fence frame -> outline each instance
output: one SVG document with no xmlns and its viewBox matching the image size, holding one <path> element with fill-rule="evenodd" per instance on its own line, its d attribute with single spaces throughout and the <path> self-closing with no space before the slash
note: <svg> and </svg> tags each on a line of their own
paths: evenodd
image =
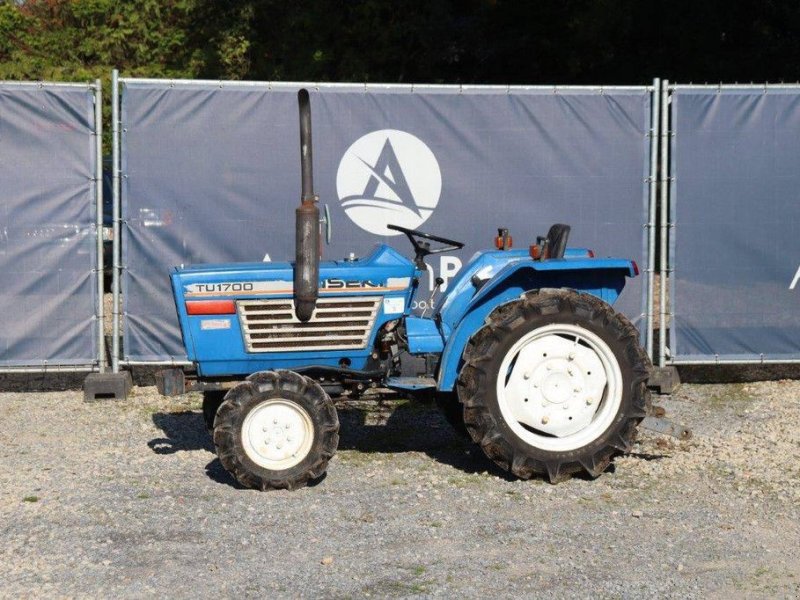
<svg viewBox="0 0 800 600">
<path fill-rule="evenodd" d="M 646 269 L 647 276 L 645 305 L 646 309 L 646 351 L 649 357 L 653 357 L 654 345 L 654 318 L 655 304 L 654 300 L 655 252 L 657 227 L 656 218 L 658 182 L 658 152 L 660 141 L 660 125 L 662 86 L 660 79 L 653 79 L 649 133 L 650 139 L 650 168 L 648 186 L 648 216 L 647 225 L 648 263 Z"/>
<path fill-rule="evenodd" d="M 79 373 L 84 372 L 106 372 L 106 350 L 104 330 L 104 293 L 102 280 L 104 267 L 103 244 L 103 180 L 102 142 L 103 132 L 102 105 L 102 86 L 100 78 L 93 82 L 81 83 L 74 82 L 24 81 L 0 81 L 0 87 L 7 88 L 22 87 L 37 87 L 41 89 L 54 88 L 69 88 L 84 89 L 93 93 L 94 113 L 94 130 L 91 134 L 94 138 L 95 159 L 94 188 L 95 220 L 94 225 L 96 260 L 96 268 L 91 270 L 96 290 L 94 320 L 97 354 L 92 363 L 82 364 L 65 364 L 49 363 L 45 358 L 40 365 L 0 366 L 0 374 L 63 372 Z"/>
<path fill-rule="evenodd" d="M 738 364 L 799 364 L 800 359 L 765 359 L 763 355 L 747 359 L 709 355 L 706 360 L 672 358 L 677 336 L 673 324 L 675 309 L 675 248 L 673 233 L 676 227 L 676 192 L 672 161 L 676 134 L 672 128 L 672 94 L 678 90 L 755 90 L 767 93 L 771 89 L 800 90 L 799 84 L 682 84 L 656 78 L 648 86 L 548 85 L 519 86 L 507 85 L 461 85 L 283 82 L 123 78 L 116 69 L 112 73 L 112 255 L 112 328 L 111 369 L 115 374 L 124 366 L 188 366 L 188 362 L 175 360 L 153 361 L 124 360 L 122 354 L 121 323 L 121 276 L 124 268 L 121 245 L 123 219 L 121 209 L 121 151 L 120 91 L 126 82 L 158 84 L 170 87 L 211 86 L 222 88 L 291 89 L 303 86 L 319 89 L 416 92 L 442 90 L 512 92 L 530 90 L 560 92 L 648 91 L 651 95 L 649 173 L 646 228 L 647 276 L 644 291 L 645 323 L 646 352 L 656 360 L 658 367 L 687 365 Z M 99 79 L 91 83 L 39 82 L 0 82 L 1 87 L 79 88 L 93 91 L 95 152 L 95 210 L 96 268 L 92 274 L 97 291 L 94 314 L 97 355 L 91 363 L 73 365 L 49 363 L 46 359 L 39 365 L 1 366 L 0 373 L 89 372 L 106 370 L 106 341 L 103 328 L 104 314 L 102 275 L 104 269 L 103 234 L 102 86 Z M 655 272 L 660 276 L 658 345 L 655 349 Z"/>
<path fill-rule="evenodd" d="M 659 351 L 659 365 L 679 366 L 706 365 L 767 365 L 800 364 L 800 359 L 765 359 L 763 352 L 760 357 L 746 358 L 727 358 L 709 354 L 708 359 L 674 359 L 670 350 L 676 345 L 677 332 L 675 327 L 670 327 L 668 348 L 665 332 L 665 317 L 668 317 L 672 326 L 675 309 L 675 286 L 670 284 L 669 299 L 669 310 L 665 313 L 664 309 L 666 301 L 665 290 L 666 286 L 662 285 L 661 292 L 662 310 L 661 333 L 662 344 Z M 671 158 L 674 151 L 675 130 L 670 129 L 674 110 L 670 108 L 662 126 L 662 134 L 668 142 L 662 150 L 666 162 L 662 167 L 670 174 L 665 180 L 667 184 L 668 204 L 662 201 L 662 217 L 667 223 L 667 229 L 671 232 L 676 228 L 677 222 L 676 216 L 677 200 L 675 189 L 675 175 L 672 171 L 672 160 L 667 161 L 667 154 Z M 671 104 L 672 93 L 679 90 L 706 90 L 719 92 L 733 90 L 759 91 L 765 94 L 770 90 L 796 90 L 800 96 L 800 83 L 780 84 L 761 83 L 733 84 L 716 83 L 692 84 L 670 83 L 664 80 L 664 94 L 667 99 L 665 104 Z M 662 260 L 670 263 L 664 265 L 662 276 L 666 273 L 672 275 L 676 272 L 675 255 L 675 243 L 671 238 L 667 249 L 667 236 L 662 233 Z"/>
<path fill-rule="evenodd" d="M 461 93 L 467 91 L 504 91 L 509 94 L 527 91 L 550 92 L 593 92 L 601 95 L 608 91 L 641 91 L 651 94 L 650 122 L 646 134 L 650 139 L 649 176 L 644 179 L 648 186 L 646 222 L 642 226 L 648 231 L 643 243 L 647 257 L 647 279 L 642 287 L 641 314 L 645 329 L 641 334 L 646 341 L 649 356 L 653 356 L 654 289 L 656 226 L 655 214 L 658 183 L 657 179 L 658 163 L 656 156 L 659 141 L 658 126 L 659 105 L 665 90 L 657 77 L 651 85 L 507 85 L 363 83 L 260 81 L 143 78 L 121 77 L 115 68 L 112 72 L 112 166 L 113 216 L 112 341 L 111 360 L 113 373 L 119 372 L 121 367 L 146 366 L 184 367 L 193 365 L 190 361 L 168 360 L 151 361 L 127 360 L 123 356 L 121 333 L 121 276 L 127 265 L 123 265 L 121 234 L 123 220 L 121 212 L 121 180 L 126 177 L 121 168 L 121 141 L 122 127 L 120 107 L 122 87 L 129 82 L 177 87 L 196 87 L 243 88 L 273 90 L 307 87 L 318 91 L 322 89 L 376 91 L 404 91 L 410 93 L 417 91 L 457 90 Z"/>
</svg>

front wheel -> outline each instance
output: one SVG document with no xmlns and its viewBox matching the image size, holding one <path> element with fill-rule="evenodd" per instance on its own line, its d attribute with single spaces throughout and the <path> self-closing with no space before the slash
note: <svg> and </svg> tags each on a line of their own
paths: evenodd
<svg viewBox="0 0 800 600">
<path fill-rule="evenodd" d="M 219 459 L 223 466 L 244 486 L 263 490 L 274 489 L 296 489 L 323 475 L 331 458 L 335 454 L 338 443 L 339 422 L 335 407 L 330 398 L 317 382 L 292 371 L 258 372 L 229 391 L 217 412 L 214 424 L 213 437 Z"/>
<path fill-rule="evenodd" d="M 464 406 L 464 420 L 470 435 L 496 464 L 522 478 L 545 473 L 554 484 L 582 470 L 595 477 L 606 469 L 615 453 L 628 451 L 634 440 L 638 424 L 645 415 L 650 396 L 645 384 L 651 363 L 638 343 L 638 333 L 630 322 L 606 303 L 591 295 L 567 290 L 551 290 L 529 293 L 494 310 L 483 327 L 472 337 L 464 352 L 464 364 L 458 380 L 458 395 Z"/>
</svg>

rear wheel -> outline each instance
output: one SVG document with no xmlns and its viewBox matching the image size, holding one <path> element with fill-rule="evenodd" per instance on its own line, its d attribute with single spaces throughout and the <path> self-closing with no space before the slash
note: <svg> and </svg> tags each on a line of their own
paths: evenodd
<svg viewBox="0 0 800 600">
<path fill-rule="evenodd" d="M 311 379 L 290 371 L 258 372 L 227 393 L 215 419 L 213 436 L 220 462 L 242 485 L 262 490 L 283 488 L 296 489 L 323 475 L 330 459 L 335 453 L 338 443 L 339 422 L 336 410 L 330 398 L 318 384 Z"/>
<path fill-rule="evenodd" d="M 464 420 L 470 435 L 497 464 L 522 478 L 545 473 L 554 483 L 582 470 L 595 477 L 605 470 L 615 453 L 628 451 L 635 438 L 636 428 L 645 414 L 650 395 L 645 384 L 649 370 L 649 360 L 639 345 L 637 331 L 625 317 L 594 296 L 567 290 L 530 292 L 518 300 L 499 306 L 487 319 L 486 325 L 474 335 L 464 352 L 464 366 L 458 380 L 459 397 L 464 405 Z"/>
</svg>

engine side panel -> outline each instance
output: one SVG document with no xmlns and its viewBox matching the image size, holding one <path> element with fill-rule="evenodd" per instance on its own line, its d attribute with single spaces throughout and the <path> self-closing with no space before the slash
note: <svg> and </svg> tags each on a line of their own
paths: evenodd
<svg viewBox="0 0 800 600">
<path fill-rule="evenodd" d="M 435 321 L 429 318 L 423 318 L 410 316 L 405 319 L 405 326 L 408 344 L 408 351 L 412 354 L 436 354 L 441 353 L 444 347 L 444 340 L 442 334 Z"/>
<path fill-rule="evenodd" d="M 327 261 L 320 264 L 319 301 L 312 320 L 301 325 L 292 312 L 293 271 L 291 263 L 258 263 L 199 266 L 176 270 L 171 276 L 177 310 L 188 358 L 197 364 L 198 374 L 203 377 L 245 375 L 261 370 L 299 367 L 313 365 L 338 366 L 342 360 L 352 369 L 363 369 L 370 357 L 377 332 L 382 325 L 407 313 L 413 291 L 414 264 L 387 246 L 379 246 L 369 257 L 353 261 Z M 187 303 L 225 301 L 235 310 L 235 314 L 189 314 Z"/>
</svg>

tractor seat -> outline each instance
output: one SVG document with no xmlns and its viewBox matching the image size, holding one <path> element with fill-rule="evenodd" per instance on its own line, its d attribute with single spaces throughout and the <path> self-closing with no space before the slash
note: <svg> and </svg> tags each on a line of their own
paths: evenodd
<svg viewBox="0 0 800 600">
<path fill-rule="evenodd" d="M 571 228 L 568 224 L 555 224 L 550 227 L 546 237 L 546 247 L 544 250 L 544 258 L 559 259 L 564 257 Z"/>
</svg>

